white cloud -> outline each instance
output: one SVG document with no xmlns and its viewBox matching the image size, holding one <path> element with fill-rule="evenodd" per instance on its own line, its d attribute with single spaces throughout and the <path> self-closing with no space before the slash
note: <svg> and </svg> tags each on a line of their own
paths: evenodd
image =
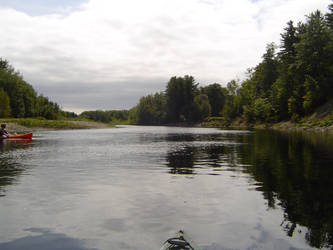
<svg viewBox="0 0 333 250">
<path fill-rule="evenodd" d="M 296 21 L 304 20 L 304 15 L 317 9 L 325 11 L 330 2 L 329 0 L 262 0 L 258 1 L 242 0 L 229 1 L 225 0 L 121 0 L 91 0 L 67 15 L 57 14 L 33 17 L 13 9 L 0 8 L 0 31 L 2 35 L 0 42 L 0 55 L 8 60 L 23 73 L 25 79 L 42 92 L 55 100 L 66 109 L 93 108 L 109 109 L 114 108 L 128 108 L 138 101 L 140 96 L 162 90 L 170 76 L 191 74 L 200 82 L 206 84 L 217 82 L 224 84 L 233 78 L 242 77 L 246 69 L 258 63 L 267 43 L 272 42 L 279 42 L 280 34 L 290 19 Z M 84 90 L 87 86 L 92 86 L 90 98 L 86 92 L 86 104 L 80 101 L 80 89 Z M 75 91 L 68 93 L 68 88 Z M 97 89 L 104 89 L 103 94 Z"/>
</svg>

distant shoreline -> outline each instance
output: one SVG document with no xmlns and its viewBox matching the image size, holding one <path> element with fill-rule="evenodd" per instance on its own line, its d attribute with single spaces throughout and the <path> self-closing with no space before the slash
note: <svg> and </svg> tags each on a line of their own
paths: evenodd
<svg viewBox="0 0 333 250">
<path fill-rule="evenodd" d="M 33 132 L 51 130 L 62 130 L 85 129 L 97 129 L 110 128 L 114 127 L 114 125 L 98 122 L 90 121 L 68 120 L 47 120 L 31 118 L 23 118 L 19 119 L 11 118 L 6 119 L 0 119 L 0 123 L 7 123 L 7 131 L 14 133 L 14 132 L 18 133 Z M 289 121 L 282 122 L 278 123 L 268 124 L 246 124 L 240 121 L 235 121 L 228 125 L 221 122 L 207 122 L 196 124 L 176 123 L 178 124 L 162 124 L 158 126 L 196 127 L 210 128 L 231 129 L 266 129 L 284 131 L 299 131 L 320 132 L 324 132 L 333 133 L 333 125 L 325 127 L 326 126 L 316 126 L 309 124 L 304 124 L 296 123 Z"/>
</svg>

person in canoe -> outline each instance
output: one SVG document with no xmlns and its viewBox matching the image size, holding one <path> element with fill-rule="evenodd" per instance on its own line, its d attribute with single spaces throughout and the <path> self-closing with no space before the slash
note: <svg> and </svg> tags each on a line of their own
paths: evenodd
<svg viewBox="0 0 333 250">
<path fill-rule="evenodd" d="M 1 124 L 0 134 L 0 138 L 5 138 L 10 135 L 7 131 L 6 128 L 6 124 Z"/>
</svg>

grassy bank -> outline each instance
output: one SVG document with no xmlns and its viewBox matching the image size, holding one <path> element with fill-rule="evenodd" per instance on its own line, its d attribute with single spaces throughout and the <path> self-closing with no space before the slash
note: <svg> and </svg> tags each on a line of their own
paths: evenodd
<svg viewBox="0 0 333 250">
<path fill-rule="evenodd" d="M 114 126 L 112 125 L 102 123 L 84 120 L 50 120 L 34 118 L 6 118 L 4 119 L 0 119 L 0 123 L 7 123 L 7 130 L 11 132 L 22 132 L 42 130 L 67 129 L 79 129 L 102 128 L 106 128 Z"/>
</svg>

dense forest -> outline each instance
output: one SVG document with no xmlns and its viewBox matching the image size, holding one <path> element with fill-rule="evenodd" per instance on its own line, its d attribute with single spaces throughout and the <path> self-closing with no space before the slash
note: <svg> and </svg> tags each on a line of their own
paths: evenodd
<svg viewBox="0 0 333 250">
<path fill-rule="evenodd" d="M 13 67 L 4 59 L 0 58 L 0 118 L 9 117 L 19 118 L 32 117 L 40 117 L 48 119 L 57 119 L 66 115 L 72 116 L 72 113 L 62 111 L 57 103 L 51 101 L 46 97 L 42 95 L 38 95 L 31 85 L 24 81 L 20 73 L 15 71 Z"/>
<path fill-rule="evenodd" d="M 333 99 L 333 4 L 330 4 L 328 13 L 324 14 L 319 11 L 314 12 L 307 16 L 305 23 L 301 22 L 295 25 L 292 20 L 288 22 L 281 36 L 281 44 L 278 46 L 273 43 L 267 45 L 266 50 L 262 57 L 262 61 L 256 66 L 247 70 L 247 78 L 241 82 L 237 80 L 232 80 L 224 87 L 217 83 L 215 83 L 201 88 L 192 76 L 172 77 L 169 81 L 164 92 L 154 94 L 142 97 L 137 105 L 130 110 L 130 121 L 135 124 L 155 124 L 194 123 L 202 121 L 207 117 L 214 116 L 222 117 L 224 121 L 230 122 L 236 118 L 240 118 L 249 123 L 259 122 L 264 123 L 277 122 L 285 120 L 292 120 L 296 121 L 300 118 L 309 115 L 318 107 Z"/>
</svg>

